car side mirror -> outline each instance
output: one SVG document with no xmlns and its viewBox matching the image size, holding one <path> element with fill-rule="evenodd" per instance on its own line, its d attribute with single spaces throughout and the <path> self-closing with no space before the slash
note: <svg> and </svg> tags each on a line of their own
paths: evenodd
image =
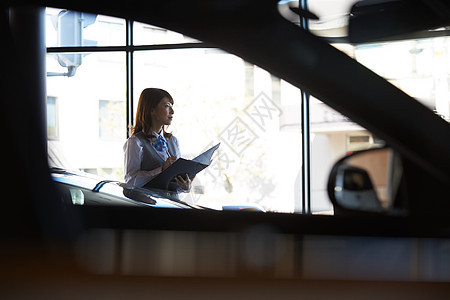
<svg viewBox="0 0 450 300">
<path fill-rule="evenodd" d="M 368 172 L 361 168 L 345 165 L 341 165 L 337 167 L 336 182 L 334 190 L 334 196 L 337 202 L 343 207 L 347 209 L 369 211 L 377 212 L 382 211 L 382 206 L 375 190 Z"/>
<path fill-rule="evenodd" d="M 401 159 L 395 151 L 389 148 L 381 148 L 358 152 L 348 155 L 337 162 L 332 169 L 328 182 L 328 194 L 334 206 L 335 214 L 364 213 L 386 213 L 392 208 L 399 186 L 402 173 Z"/>
</svg>

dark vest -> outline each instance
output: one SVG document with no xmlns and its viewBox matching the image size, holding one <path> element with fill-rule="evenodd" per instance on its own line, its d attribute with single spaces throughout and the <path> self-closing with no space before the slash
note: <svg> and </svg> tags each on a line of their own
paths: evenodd
<svg viewBox="0 0 450 300">
<path fill-rule="evenodd" d="M 151 142 L 149 138 L 148 139 L 142 131 L 134 135 L 140 140 L 143 147 L 143 156 L 140 168 L 141 170 L 148 171 L 155 169 L 162 166 L 165 162 L 162 157 L 158 154 L 157 150 L 153 147 Z M 178 148 L 174 142 L 174 138 L 166 138 L 168 149 L 171 156 L 175 156 L 180 157 L 180 152 Z"/>
</svg>

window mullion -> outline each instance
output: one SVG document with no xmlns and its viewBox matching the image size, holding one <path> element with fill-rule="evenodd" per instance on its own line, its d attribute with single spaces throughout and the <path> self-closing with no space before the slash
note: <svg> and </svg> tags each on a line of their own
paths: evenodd
<svg viewBox="0 0 450 300">
<path fill-rule="evenodd" d="M 306 92 L 302 90 L 301 93 L 301 111 L 302 133 L 302 213 L 307 214 L 311 214 L 311 154 L 310 131 L 310 95 Z M 309 23 L 308 19 L 300 15 L 300 24 L 303 29 L 309 31 Z M 307 0 L 301 0 L 299 4 L 302 9 L 308 10 Z"/>
<path fill-rule="evenodd" d="M 126 99 L 126 112 L 127 120 L 126 124 L 127 124 L 127 135 L 126 133 L 127 139 L 130 135 L 132 126 L 133 126 L 133 110 L 134 112 L 133 105 L 133 51 L 134 53 L 133 44 L 133 20 L 126 20 L 126 80 L 127 87 L 126 88 L 127 92 Z"/>
</svg>

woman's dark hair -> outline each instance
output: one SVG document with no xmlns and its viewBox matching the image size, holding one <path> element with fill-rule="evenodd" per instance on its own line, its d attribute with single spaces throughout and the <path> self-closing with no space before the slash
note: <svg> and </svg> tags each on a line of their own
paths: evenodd
<svg viewBox="0 0 450 300">
<path fill-rule="evenodd" d="M 163 98 L 168 98 L 173 105 L 173 99 L 171 95 L 166 91 L 162 89 L 156 88 L 145 88 L 141 93 L 138 104 L 136 115 L 135 125 L 132 130 L 132 135 L 134 135 L 142 131 L 143 131 L 145 135 L 149 137 L 153 137 L 153 133 L 151 132 L 152 124 L 151 111 L 160 103 Z M 171 133 L 167 133 L 163 126 L 163 131 L 164 137 L 169 138 L 173 135 Z"/>
</svg>

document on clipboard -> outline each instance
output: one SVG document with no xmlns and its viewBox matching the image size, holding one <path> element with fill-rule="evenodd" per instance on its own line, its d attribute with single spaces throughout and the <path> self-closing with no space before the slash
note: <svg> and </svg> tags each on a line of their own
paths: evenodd
<svg viewBox="0 0 450 300">
<path fill-rule="evenodd" d="M 212 156 L 219 147 L 221 143 L 219 143 L 204 152 L 193 159 L 189 160 L 182 158 L 177 159 L 176 161 L 162 172 L 156 176 L 146 184 L 145 183 L 144 187 L 161 189 L 165 190 L 174 189 L 173 184 L 170 183 L 173 178 L 178 175 L 183 175 L 188 174 L 189 178 L 192 178 L 198 173 L 210 165 Z"/>
</svg>

